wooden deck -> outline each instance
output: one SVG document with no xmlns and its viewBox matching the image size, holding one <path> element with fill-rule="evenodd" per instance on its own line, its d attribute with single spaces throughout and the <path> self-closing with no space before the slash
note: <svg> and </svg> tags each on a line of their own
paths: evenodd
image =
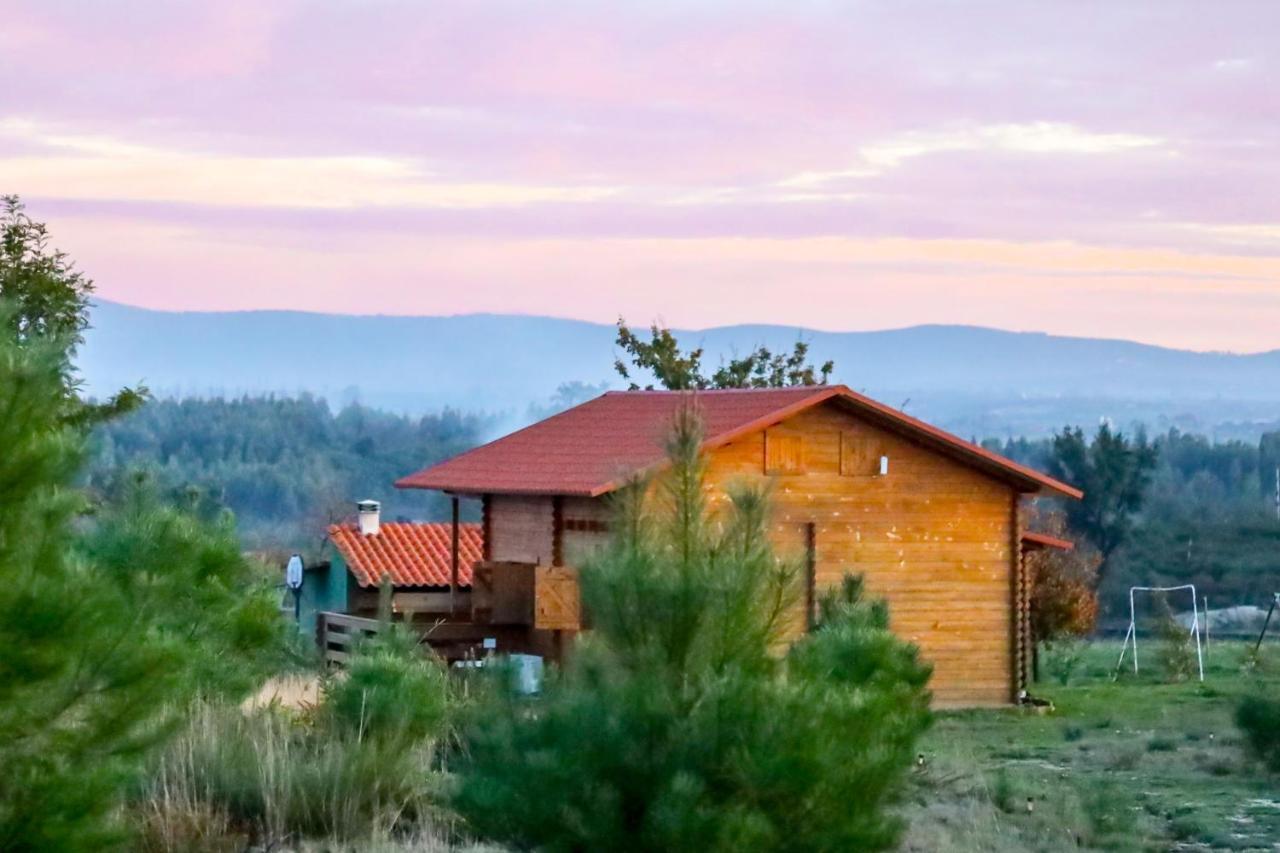
<svg viewBox="0 0 1280 853">
<path fill-rule="evenodd" d="M 481 658 L 491 652 L 508 653 L 537 651 L 530 627 L 518 625 L 496 625 L 473 622 L 468 619 L 423 618 L 418 616 L 411 621 L 397 620 L 395 624 L 408 624 L 418 635 L 420 643 L 447 662 Z M 317 644 L 326 663 L 344 666 L 358 643 L 377 634 L 382 628 L 382 623 L 376 618 L 331 612 L 317 613 Z"/>
</svg>

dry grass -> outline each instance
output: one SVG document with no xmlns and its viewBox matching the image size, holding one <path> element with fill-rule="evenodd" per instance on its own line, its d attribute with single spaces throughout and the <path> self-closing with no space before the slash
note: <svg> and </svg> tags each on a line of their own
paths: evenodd
<svg viewBox="0 0 1280 853">
<path fill-rule="evenodd" d="M 189 727 L 168 746 L 133 799 L 131 807 L 139 833 L 138 848 L 151 852 L 216 851 L 251 848 L 306 849 L 312 839 L 329 850 L 357 845 L 364 850 L 371 839 L 415 838 L 421 850 L 448 837 L 451 822 L 437 810 L 441 777 L 433 768 L 432 744 L 391 746 L 339 736 L 313 726 L 308 719 L 274 706 L 244 712 L 234 707 L 203 705 L 196 710 Z"/>
<path fill-rule="evenodd" d="M 319 703 L 323 680 L 316 674 L 289 674 L 269 679 L 257 693 L 245 700 L 241 708 L 247 712 L 271 706 L 275 706 L 294 711 L 306 711 L 314 707 Z"/>
</svg>

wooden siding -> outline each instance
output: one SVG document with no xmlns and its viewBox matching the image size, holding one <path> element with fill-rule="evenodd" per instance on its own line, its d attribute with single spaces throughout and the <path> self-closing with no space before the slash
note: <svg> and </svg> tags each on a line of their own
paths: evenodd
<svg viewBox="0 0 1280 853">
<path fill-rule="evenodd" d="M 552 498 L 540 496 L 529 497 L 519 496 L 493 495 L 489 501 L 489 522 L 491 530 L 490 560 L 502 562 L 550 563 L 553 555 L 553 523 Z"/>
<path fill-rule="evenodd" d="M 1024 599 L 1017 567 L 1017 495 L 1010 488 L 942 456 L 858 420 L 832 405 L 803 412 L 768 431 L 767 435 L 803 434 L 803 473 L 773 475 L 774 531 L 778 549 L 802 566 L 804 560 L 805 524 L 815 524 L 815 581 L 818 591 L 838 583 L 846 573 L 863 573 L 870 592 L 888 599 L 893 630 L 916 644 L 934 667 L 932 685 L 938 705 L 998 705 L 1010 702 L 1017 688 L 1016 667 L 1021 667 L 1020 627 L 1014 617 Z M 759 475 L 766 462 L 766 432 L 760 432 L 718 449 L 711 454 L 710 477 L 717 496 L 732 479 Z M 889 456 L 889 475 L 878 476 L 880 455 Z M 798 634 L 807 620 L 801 612 L 791 624 Z"/>
<path fill-rule="evenodd" d="M 1014 699 L 1026 658 L 1025 626 L 1026 581 L 1019 569 L 1020 498 L 1011 487 L 887 431 L 866 424 L 835 404 L 826 404 L 714 450 L 708 466 L 712 502 L 726 501 L 725 486 L 736 479 L 760 480 L 763 470 L 800 467 L 798 472 L 771 474 L 774 539 L 779 552 L 812 578 L 817 593 L 840 582 L 846 573 L 863 573 L 870 593 L 888 599 L 893 631 L 916 644 L 935 670 L 931 684 L 938 706 L 997 706 Z M 489 503 L 491 559 L 549 564 L 553 558 L 553 498 L 491 496 Z M 560 502 L 562 548 L 566 566 L 579 566 L 591 551 L 608 541 L 608 500 L 565 497 Z M 787 626 L 793 638 L 806 630 L 807 616 L 801 604 Z M 812 570 L 806 565 L 809 524 L 812 528 Z M 889 457 L 888 476 L 879 476 L 881 455 Z M 771 460 L 766 444 L 788 450 Z"/>
<path fill-rule="evenodd" d="M 564 526 L 563 536 L 565 563 L 571 566 L 580 566 L 586 558 L 596 550 L 606 545 L 609 539 L 608 527 L 611 519 L 611 513 L 608 500 L 576 497 L 566 497 L 563 504 Z"/>
</svg>

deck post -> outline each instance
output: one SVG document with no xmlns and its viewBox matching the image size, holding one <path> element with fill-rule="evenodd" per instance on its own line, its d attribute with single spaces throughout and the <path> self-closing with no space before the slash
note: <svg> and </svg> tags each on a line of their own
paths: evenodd
<svg viewBox="0 0 1280 853">
<path fill-rule="evenodd" d="M 452 522 L 451 535 L 451 563 L 450 586 L 450 614 L 456 612 L 456 595 L 459 583 L 460 544 L 459 517 L 459 499 L 455 494 L 451 499 Z"/>
<path fill-rule="evenodd" d="M 805 583 L 806 631 L 811 632 L 815 629 L 816 615 L 815 610 L 816 600 L 816 525 L 813 521 L 805 524 Z"/>
</svg>

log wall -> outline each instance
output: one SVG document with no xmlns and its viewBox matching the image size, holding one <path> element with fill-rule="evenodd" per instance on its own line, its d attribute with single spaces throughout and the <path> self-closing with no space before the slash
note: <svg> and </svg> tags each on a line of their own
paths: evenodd
<svg viewBox="0 0 1280 853">
<path fill-rule="evenodd" d="M 775 427 L 713 451 L 709 473 L 717 492 L 735 478 L 760 477 L 767 467 L 778 472 L 776 460 L 766 456 L 769 437 L 786 437 L 774 444 L 793 448 L 799 437 L 800 470 L 769 475 L 773 490 L 775 544 L 802 565 L 805 524 L 815 524 L 815 583 L 818 590 L 837 584 L 846 573 L 863 573 L 870 592 L 888 599 L 893 630 L 919 646 L 923 656 L 935 666 L 932 684 L 938 706 L 1001 705 L 1014 699 L 1024 646 L 1015 612 L 1025 605 L 1025 591 L 1017 570 L 1018 496 L 1014 490 L 937 453 L 859 421 L 833 404 L 808 410 Z M 888 456 L 888 475 L 879 476 L 881 456 Z M 805 618 L 801 612 L 792 624 L 801 631 Z"/>
<path fill-rule="evenodd" d="M 489 551 L 491 560 L 501 562 L 521 562 L 539 564 L 550 564 L 553 556 L 553 499 L 548 496 L 524 496 L 492 495 L 489 500 L 489 521 L 491 536 Z"/>
<path fill-rule="evenodd" d="M 1027 591 L 1019 560 L 1020 500 L 1015 490 L 942 455 L 858 419 L 831 402 L 712 451 L 708 469 L 712 501 L 726 501 L 725 489 L 733 480 L 767 478 L 772 489 L 774 539 L 779 552 L 804 567 L 812 524 L 812 579 L 817 592 L 840 583 L 846 573 L 863 573 L 869 593 L 888 599 L 892 630 L 920 647 L 922 656 L 934 665 L 932 688 L 938 706 L 997 706 L 1014 700 L 1027 655 L 1024 628 Z M 552 497 L 494 496 L 489 501 L 491 560 L 551 564 L 553 555 L 555 520 Z M 566 565 L 579 566 L 587 553 L 607 542 L 608 501 L 566 497 L 559 502 L 561 547 Z M 806 616 L 802 605 L 790 622 L 793 636 L 805 630 Z M 881 457 L 888 457 L 888 474 L 881 475 Z"/>
</svg>

